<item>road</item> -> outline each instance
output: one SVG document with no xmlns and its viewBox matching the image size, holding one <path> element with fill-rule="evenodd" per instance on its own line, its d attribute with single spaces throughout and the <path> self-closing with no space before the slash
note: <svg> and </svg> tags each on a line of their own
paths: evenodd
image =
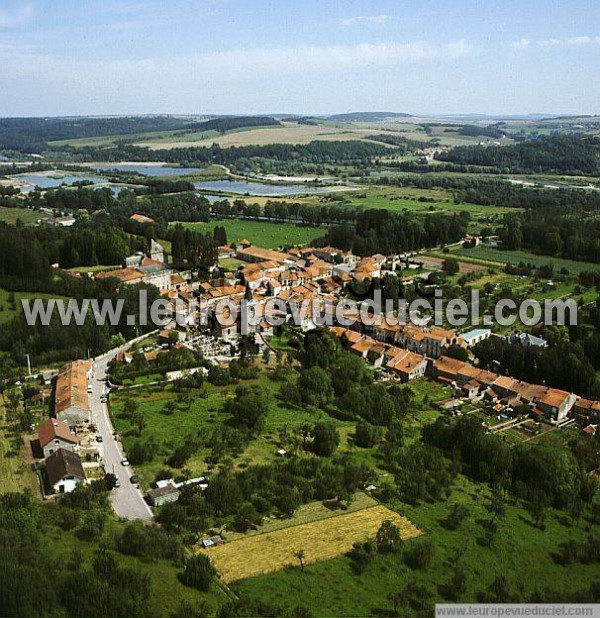
<svg viewBox="0 0 600 618">
<path fill-rule="evenodd" d="M 90 401 L 92 413 L 92 420 L 103 440 L 102 445 L 103 458 L 106 472 L 114 472 L 121 482 L 119 487 L 110 492 L 110 499 L 117 516 L 129 520 L 151 520 L 153 516 L 151 509 L 144 500 L 142 494 L 138 488 L 130 482 L 130 476 L 135 473 L 130 466 L 124 466 L 120 463 L 123 456 L 120 446 L 112 434 L 114 430 L 108 412 L 108 406 L 101 402 L 101 395 L 109 390 L 105 383 L 107 366 L 110 361 L 121 349 L 111 351 L 105 355 L 94 360 L 92 368 L 92 392 L 90 396 Z"/>
</svg>

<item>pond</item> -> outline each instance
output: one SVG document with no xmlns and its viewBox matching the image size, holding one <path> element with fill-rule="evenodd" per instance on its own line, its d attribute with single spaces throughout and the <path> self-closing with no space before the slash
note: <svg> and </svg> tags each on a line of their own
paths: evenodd
<svg viewBox="0 0 600 618">
<path fill-rule="evenodd" d="M 164 165 L 135 164 L 125 163 L 119 163 L 117 164 L 110 164 L 93 166 L 95 170 L 104 172 L 109 171 L 115 171 L 135 173 L 151 177 L 183 176 L 201 172 L 202 168 L 176 167 Z"/>
<path fill-rule="evenodd" d="M 295 184 L 287 185 L 279 184 L 275 185 L 235 180 L 216 180 L 212 181 L 204 181 L 195 183 L 195 189 L 202 191 L 220 191 L 228 193 L 244 195 L 249 194 L 257 196 L 287 196 L 305 194 L 323 194 L 331 192 L 331 187 L 318 187 L 301 184 Z"/>
</svg>

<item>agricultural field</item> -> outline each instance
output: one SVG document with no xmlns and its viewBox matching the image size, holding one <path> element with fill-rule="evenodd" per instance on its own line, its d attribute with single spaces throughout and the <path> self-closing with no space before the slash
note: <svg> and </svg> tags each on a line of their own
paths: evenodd
<svg viewBox="0 0 600 618">
<path fill-rule="evenodd" d="M 42 217 L 41 213 L 29 209 L 21 208 L 0 207 L 0 222 L 11 224 L 15 224 L 17 221 L 21 221 L 24 225 L 35 224 Z"/>
<path fill-rule="evenodd" d="M 300 606 L 307 608 L 316 618 L 339 616 L 408 615 L 402 611 L 395 615 L 390 595 L 401 592 L 409 582 L 423 587 L 420 599 L 427 609 L 421 615 L 431 615 L 435 602 L 448 602 L 441 593 L 453 575 L 448 565 L 460 560 L 466 575 L 466 591 L 458 601 L 474 600 L 499 574 L 507 577 L 511 592 L 530 595 L 538 588 L 553 588 L 567 593 L 588 586 L 598 578 L 598 565 L 576 565 L 576 578 L 571 569 L 554 561 L 552 555 L 558 551 L 560 544 L 570 539 L 581 542 L 586 538 L 591 524 L 586 518 L 577 525 L 563 512 L 548 508 L 545 531 L 536 528 L 526 510 L 511 500 L 490 548 L 482 542 L 484 531 L 481 523 L 490 517 L 485 507 L 490 490 L 459 475 L 447 501 L 411 505 L 399 502 L 390 503 L 390 508 L 403 513 L 423 535 L 404 544 L 399 555 L 377 555 L 360 576 L 353 572 L 350 559 L 345 556 L 307 565 L 303 572 L 298 568 L 289 568 L 235 582 L 231 587 L 234 592 L 256 601 L 267 599 L 275 606 L 290 608 Z M 431 541 L 434 548 L 433 562 L 425 569 L 411 569 L 403 558 L 416 544 Z M 469 513 L 467 519 L 454 531 L 444 524 L 455 503 L 466 505 Z M 287 563 L 298 565 L 292 555 Z"/>
<path fill-rule="evenodd" d="M 458 256 L 475 260 L 481 262 L 493 262 L 497 264 L 517 264 L 521 262 L 533 264 L 539 266 L 551 264 L 557 272 L 566 267 L 570 274 L 576 275 L 583 271 L 600 271 L 600 263 L 583 262 L 541 255 L 537 255 L 526 251 L 507 251 L 490 247 L 479 246 L 468 249 L 460 248 L 452 249 L 452 253 Z"/>
<path fill-rule="evenodd" d="M 228 242 L 238 242 L 243 239 L 247 239 L 254 245 L 270 249 L 276 249 L 280 247 L 301 244 L 307 244 L 317 237 L 324 235 L 325 231 L 323 228 L 296 225 L 288 223 L 281 223 L 235 219 L 226 219 L 222 220 L 213 220 L 208 223 L 182 223 L 186 228 L 205 233 L 213 231 L 216 226 L 221 226 L 225 228 Z"/>
<path fill-rule="evenodd" d="M 292 526 L 271 532 L 250 536 L 206 550 L 225 583 L 229 583 L 242 579 L 280 570 L 297 562 L 293 554 L 301 548 L 305 553 L 305 565 L 330 559 L 345 553 L 351 549 L 353 543 L 373 538 L 384 520 L 390 520 L 397 525 L 404 540 L 417 537 L 421 533 L 408 519 L 382 505 L 377 505 L 350 513 L 342 514 L 329 518 Z"/>
<path fill-rule="evenodd" d="M 215 133 L 210 135 L 194 134 L 163 136 L 159 139 L 152 139 L 141 141 L 137 144 L 152 149 L 165 149 L 195 146 L 211 146 L 214 142 L 224 147 L 232 146 L 263 145 L 279 143 L 306 144 L 315 140 L 335 141 L 362 140 L 377 132 L 373 129 L 359 128 L 339 128 L 322 126 L 302 125 L 292 122 L 284 122 L 283 126 L 261 127 L 251 127 L 228 132 L 222 135 Z"/>
</svg>

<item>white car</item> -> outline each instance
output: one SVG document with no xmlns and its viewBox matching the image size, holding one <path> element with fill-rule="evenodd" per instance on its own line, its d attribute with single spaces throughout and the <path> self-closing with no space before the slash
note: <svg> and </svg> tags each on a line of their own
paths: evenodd
<svg viewBox="0 0 600 618">
<path fill-rule="evenodd" d="M 121 459 L 121 464 L 124 466 L 129 466 L 129 461 L 126 456 Z"/>
</svg>

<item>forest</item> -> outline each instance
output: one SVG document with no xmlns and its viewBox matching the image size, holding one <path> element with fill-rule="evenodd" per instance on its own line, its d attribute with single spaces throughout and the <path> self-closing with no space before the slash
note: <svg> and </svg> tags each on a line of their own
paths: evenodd
<svg viewBox="0 0 600 618">
<path fill-rule="evenodd" d="M 494 167 L 502 173 L 538 173 L 545 172 L 578 175 L 597 175 L 600 171 L 600 137 L 579 137 L 568 135 L 557 135 L 505 146 L 459 146 L 437 155 L 438 160 L 452 163 Z"/>
</svg>

